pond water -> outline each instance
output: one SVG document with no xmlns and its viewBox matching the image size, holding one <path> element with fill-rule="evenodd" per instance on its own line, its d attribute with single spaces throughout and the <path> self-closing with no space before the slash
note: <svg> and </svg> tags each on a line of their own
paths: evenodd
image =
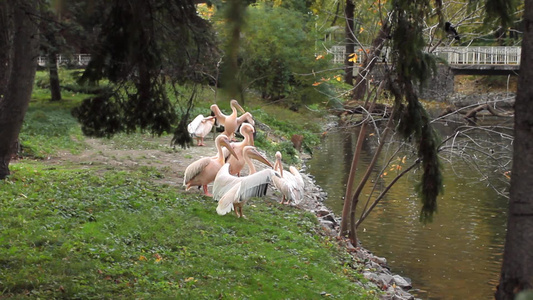
<svg viewBox="0 0 533 300">
<path fill-rule="evenodd" d="M 441 161 L 444 165 L 444 194 L 438 198 L 438 211 L 434 217 L 433 222 L 425 225 L 418 220 L 421 204 L 414 189 L 421 171 L 412 171 L 398 181 L 357 230 L 363 246 L 375 254 L 386 258 L 389 266 L 393 272 L 412 279 L 415 296 L 424 299 L 492 299 L 499 277 L 505 236 L 507 215 L 507 199 L 496 191 L 507 191 L 508 183 L 502 170 L 511 166 L 504 160 L 510 156 L 510 142 L 499 133 L 475 130 L 470 132 L 468 138 L 459 136 L 448 143 L 456 148 L 455 154 L 443 153 Z M 314 151 L 313 156 L 307 163 L 308 172 L 315 176 L 316 182 L 329 194 L 325 204 L 340 218 L 346 183 L 358 134 L 358 127 L 328 133 L 319 148 Z M 377 169 L 382 169 L 387 157 L 393 156 L 392 164 L 381 172 L 374 172 L 370 178 L 376 183 L 378 192 L 392 180 L 400 168 L 410 165 L 414 160 L 414 150 L 393 153 L 398 143 L 394 142 L 384 147 L 384 153 L 378 163 Z M 366 138 L 355 180 L 356 184 L 371 160 L 376 144 L 377 134 L 369 133 Z M 371 190 L 371 186 L 367 185 L 358 204 L 358 216 Z M 454 133 L 455 126 L 440 126 L 442 138 Z M 502 154 L 497 164 L 504 164 L 498 168 L 485 154 Z"/>
</svg>

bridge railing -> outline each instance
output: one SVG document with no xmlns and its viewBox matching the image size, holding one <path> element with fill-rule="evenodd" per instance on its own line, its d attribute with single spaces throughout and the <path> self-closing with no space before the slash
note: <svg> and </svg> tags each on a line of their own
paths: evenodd
<svg viewBox="0 0 533 300">
<path fill-rule="evenodd" d="M 443 58 L 451 64 L 506 64 L 504 65 L 520 64 L 521 51 L 521 47 L 515 46 L 471 46 L 467 47 L 437 47 L 433 53 L 439 57 Z M 334 46 L 327 51 L 333 55 L 333 62 L 341 64 L 344 63 L 345 57 L 345 46 Z M 357 56 L 355 63 L 360 64 L 364 58 L 363 49 L 359 49 L 355 52 Z M 382 51 L 382 58 L 389 59 L 390 49 L 385 47 Z"/>
<path fill-rule="evenodd" d="M 90 54 L 75 54 L 70 56 L 60 55 L 57 56 L 57 64 L 60 66 L 71 65 L 85 67 L 89 62 L 91 57 Z M 42 67 L 46 66 L 47 58 L 44 56 L 39 56 L 37 60 L 38 61 L 38 65 Z"/>
<path fill-rule="evenodd" d="M 520 64 L 521 51 L 521 47 L 516 47 L 496 46 L 492 47 L 488 46 L 481 46 L 477 47 L 438 47 L 435 52 L 436 55 L 445 59 L 451 64 L 501 64 L 505 65 L 514 64 Z"/>
</svg>

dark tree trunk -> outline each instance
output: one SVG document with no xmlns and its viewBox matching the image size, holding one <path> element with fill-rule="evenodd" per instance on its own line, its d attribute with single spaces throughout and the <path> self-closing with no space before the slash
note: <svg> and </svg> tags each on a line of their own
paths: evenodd
<svg viewBox="0 0 533 300">
<path fill-rule="evenodd" d="M 62 99 L 61 92 L 59 77 L 58 73 L 57 56 L 57 51 L 50 51 L 48 54 L 48 58 L 47 60 L 49 72 L 50 84 L 51 97 L 51 101 L 59 101 Z"/>
<path fill-rule="evenodd" d="M 48 10 L 43 6 L 41 6 L 40 11 L 42 17 L 40 21 L 40 31 L 45 40 L 42 46 L 42 50 L 46 51 L 46 67 L 49 72 L 49 78 L 51 97 L 51 101 L 59 101 L 62 99 L 58 72 L 58 59 L 57 59 L 59 52 L 58 43 L 55 35 L 58 34 L 58 30 L 56 29 L 57 15 L 54 13 Z"/>
<path fill-rule="evenodd" d="M 514 299 L 518 292 L 528 289 L 533 289 L 533 184 L 533 174 L 530 170 L 533 170 L 533 107 L 532 103 L 533 93 L 533 34 L 533 3 L 526 1 L 524 19 L 524 33 L 523 37 L 521 63 L 518 88 L 515 105 L 514 141 L 513 146 L 513 162 L 511 180 L 508 221 L 506 238 L 500 282 L 496 292 L 496 299 Z"/>
<path fill-rule="evenodd" d="M 4 179 L 9 173 L 9 165 L 13 152 L 13 145 L 17 142 L 25 114 L 29 104 L 36 70 L 39 40 L 36 22 L 33 18 L 36 14 L 37 1 L 20 0 L 0 1 L 0 46 L 3 52 L 0 57 L 3 66 L 0 70 L 0 105 L 0 179 Z"/>
<path fill-rule="evenodd" d="M 356 41 L 354 33 L 354 14 L 355 6 L 352 0 L 346 0 L 345 11 L 346 24 L 345 29 L 346 44 L 345 47 L 345 75 L 344 79 L 345 83 L 352 85 L 353 84 L 353 80 L 354 62 L 350 61 L 349 55 L 355 53 L 355 43 Z"/>
</svg>

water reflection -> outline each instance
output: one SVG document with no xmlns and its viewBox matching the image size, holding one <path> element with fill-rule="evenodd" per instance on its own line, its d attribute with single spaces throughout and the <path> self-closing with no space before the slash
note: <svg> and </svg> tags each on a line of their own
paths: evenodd
<svg viewBox="0 0 533 300">
<path fill-rule="evenodd" d="M 507 199 L 499 194 L 481 178 L 490 176 L 498 178 L 491 183 L 498 189 L 505 190 L 505 179 L 499 171 L 473 167 L 472 162 L 465 159 L 452 159 L 453 165 L 444 159 L 445 193 L 438 200 L 438 212 L 431 224 L 424 225 L 418 221 L 421 206 L 414 189 L 419 173 L 415 171 L 400 179 L 359 228 L 359 236 L 364 246 L 376 254 L 387 258 L 392 271 L 412 279 L 415 288 L 420 289 L 415 295 L 424 299 L 491 299 L 498 280 L 503 248 L 507 215 Z M 307 162 L 308 170 L 328 193 L 328 199 L 326 203 L 337 215 L 341 216 L 345 186 L 358 133 L 356 129 L 331 133 L 327 136 L 319 149 L 315 150 L 313 158 Z M 376 137 L 367 135 L 356 176 L 356 184 L 362 176 L 371 158 L 376 142 Z M 387 175 L 380 179 L 377 171 L 370 177 L 381 188 L 387 185 L 394 177 L 398 170 L 386 168 Z M 403 155 L 407 157 L 406 167 L 412 161 L 414 152 L 397 153 L 393 163 L 400 166 Z M 364 188 L 358 207 L 358 215 L 366 201 L 365 196 L 371 193 L 371 186 Z M 393 153 L 395 146 L 385 147 L 385 156 Z M 377 167 L 378 170 L 385 162 L 386 157 L 382 157 Z M 495 143 L 487 136 L 473 136 L 486 138 L 488 143 Z"/>
</svg>

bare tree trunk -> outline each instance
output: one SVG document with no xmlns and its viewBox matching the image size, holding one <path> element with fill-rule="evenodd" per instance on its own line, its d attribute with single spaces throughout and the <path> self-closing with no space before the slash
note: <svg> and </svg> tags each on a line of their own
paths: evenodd
<svg viewBox="0 0 533 300">
<path fill-rule="evenodd" d="M 356 172 L 363 143 L 364 138 L 366 133 L 367 122 L 364 122 L 361 127 L 359 133 L 353 158 L 348 178 L 342 213 L 341 222 L 340 235 L 345 237 L 348 233 L 348 230 L 350 222 L 349 218 L 350 214 L 352 201 L 351 200 L 355 176 L 355 172 Z"/>
<path fill-rule="evenodd" d="M 387 140 L 388 134 L 392 129 L 395 108 L 388 121 L 384 131 L 381 136 L 381 140 L 368 167 L 363 177 L 360 181 L 358 186 L 352 198 L 352 201 L 350 213 L 350 222 L 349 237 L 352 243 L 352 244 L 356 245 L 357 241 L 357 237 L 356 224 L 357 222 L 355 214 L 360 195 L 373 170 L 381 151 Z M 378 88 L 377 95 L 381 91 Z"/>
<path fill-rule="evenodd" d="M 519 292 L 528 289 L 533 289 L 533 184 L 533 174 L 530 170 L 533 170 L 533 106 L 530 101 L 533 96 L 533 47 L 533 5 L 532 1 L 525 1 L 524 36 L 522 44 L 521 69 L 515 106 L 515 136 L 513 144 L 513 162 L 511 180 L 508 223 L 500 281 L 495 295 L 496 299 L 514 299 Z"/>
<path fill-rule="evenodd" d="M 344 79 L 345 83 L 352 85 L 353 81 L 354 62 L 350 60 L 349 55 L 355 52 L 355 43 L 356 41 L 354 33 L 354 14 L 355 6 L 353 2 L 355 0 L 346 0 L 345 11 L 346 24 L 345 25 L 345 43 L 346 41 L 345 50 L 345 77 Z"/>
<path fill-rule="evenodd" d="M 1 62 L 5 63 L 0 70 L 0 77 L 1 81 L 0 90 L 0 179 L 4 179 L 9 173 L 9 164 L 11 159 L 13 146 L 17 140 L 30 99 L 36 70 L 39 40 L 38 35 L 37 21 L 32 19 L 36 14 L 37 1 L 17 0 L 7 2 L 5 1 L 0 2 L 0 46 L 5 54 L 0 55 Z"/>
<path fill-rule="evenodd" d="M 363 143 L 369 121 L 370 120 L 365 120 L 361 126 L 356 145 L 356 149 L 353 156 L 345 194 L 342 213 L 341 221 L 340 236 L 346 236 L 348 233 L 352 236 L 352 233 L 349 232 L 349 225 L 356 220 L 350 220 L 350 214 L 352 207 L 353 203 L 351 200 L 354 181 L 360 154 L 362 150 Z M 369 113 L 368 118 L 370 118 L 370 114 L 373 110 L 375 104 L 377 100 L 377 95 L 370 104 L 368 111 Z M 368 101 L 368 97 L 364 106 L 367 107 Z M 356 245 L 356 237 L 353 241 L 354 245 Z"/>
</svg>

